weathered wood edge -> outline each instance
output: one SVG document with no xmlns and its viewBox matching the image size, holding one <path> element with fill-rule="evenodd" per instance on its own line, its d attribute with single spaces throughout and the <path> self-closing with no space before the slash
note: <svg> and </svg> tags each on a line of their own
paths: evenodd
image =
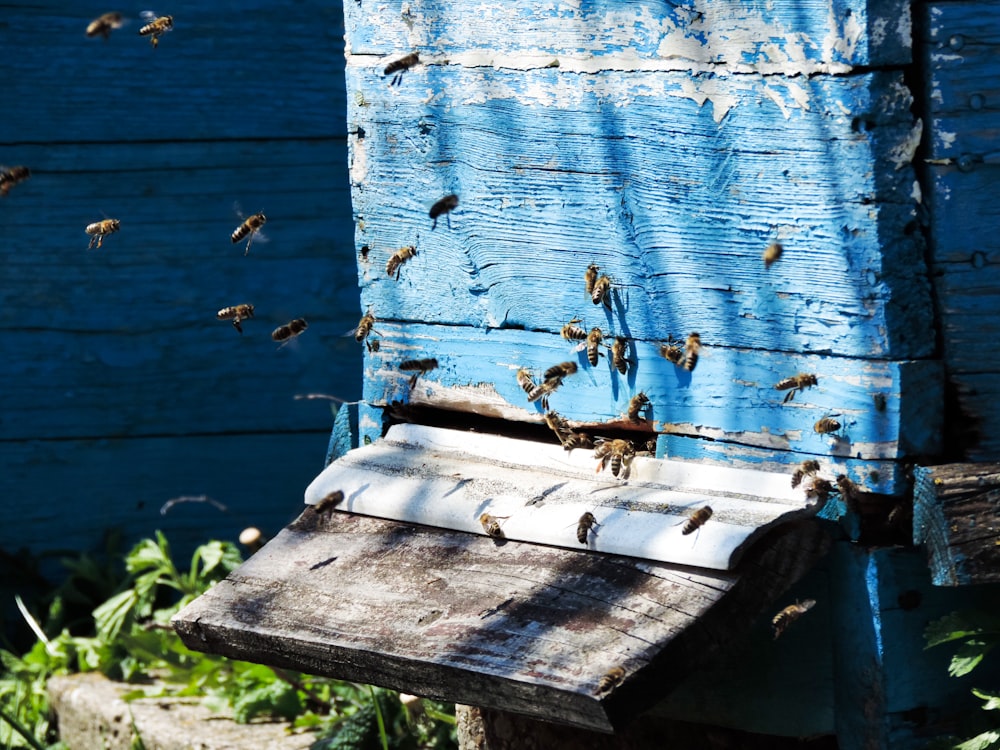
<svg viewBox="0 0 1000 750">
<path fill-rule="evenodd" d="M 944 586 L 955 586 L 1000 581 L 1000 528 L 996 522 L 1000 513 L 1000 463 L 958 463 L 915 468 L 914 521 L 914 540 L 926 546 L 934 584 Z"/>
<path fill-rule="evenodd" d="M 385 559 L 376 555 L 346 574 L 364 579 L 387 560 L 406 553 L 412 539 L 430 534 L 434 539 L 459 544 L 481 561 L 476 569 L 493 570 L 489 559 L 514 553 L 546 561 L 561 559 L 567 567 L 560 576 L 560 591 L 592 592 L 606 580 L 630 581 L 648 594 L 641 598 L 653 619 L 657 611 L 670 612 L 671 601 L 657 601 L 680 576 L 717 583 L 700 589 L 712 601 L 673 640 L 652 642 L 636 653 L 634 636 L 619 635 L 633 645 L 615 657 L 622 644 L 602 644 L 603 656 L 579 652 L 572 661 L 583 660 L 599 671 L 582 681 L 559 683 L 512 672 L 491 674 L 460 666 L 444 652 L 436 658 L 386 652 L 392 644 L 374 643 L 364 631 L 335 635 L 337 606 L 325 607 L 318 622 L 304 623 L 286 606 L 302 602 L 275 570 L 274 560 L 255 565 L 254 558 L 176 616 L 172 624 L 190 648 L 312 673 L 371 683 L 441 699 L 488 706 L 606 732 L 623 725 L 662 696 L 743 628 L 824 553 L 829 543 L 827 531 L 814 521 L 782 528 L 745 557 L 737 573 L 707 576 L 703 572 L 611 556 L 585 554 L 515 543 L 496 546 L 488 540 L 385 521 L 336 514 L 328 520 L 310 509 L 267 545 L 302 572 L 328 565 L 336 544 L 327 546 L 326 560 L 295 559 L 298 548 L 288 543 L 305 535 L 336 542 L 331 529 L 378 528 L 388 544 Z M 551 668 L 565 677 L 577 671 L 572 663 L 533 667 L 528 654 L 514 642 L 502 656 L 506 659 L 528 659 L 528 673 L 542 674 Z M 599 698 L 593 690 L 601 674 L 619 663 L 627 668 L 625 681 Z M 455 604 L 474 610 L 483 604 L 482 591 L 459 592 Z M 585 628 L 595 618 L 591 607 L 562 613 Z M 392 568 L 395 579 L 429 576 L 421 566 Z M 502 587 L 493 593 L 493 612 L 507 607 Z M 257 590 L 247 586 L 247 570 L 257 575 Z M 449 631 L 449 647 L 462 650 Z M 447 628 L 449 614 L 435 624 Z M 568 625 L 561 637 L 574 630 Z"/>
</svg>

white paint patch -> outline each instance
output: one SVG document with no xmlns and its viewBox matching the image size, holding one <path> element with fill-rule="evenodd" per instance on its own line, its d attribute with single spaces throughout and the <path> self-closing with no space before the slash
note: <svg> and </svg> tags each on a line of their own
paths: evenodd
<svg viewBox="0 0 1000 750">
<path fill-rule="evenodd" d="M 920 185 L 918 181 L 914 179 L 912 186 L 911 194 L 911 198 L 918 204 L 922 203 L 922 193 Z"/>
<path fill-rule="evenodd" d="M 888 159 L 894 164 L 897 171 L 911 163 L 921 140 L 923 131 L 923 123 L 921 119 L 918 119 L 907 135 L 901 142 L 891 149 L 888 155 Z"/>
<path fill-rule="evenodd" d="M 877 46 L 881 46 L 884 42 L 887 35 L 888 19 L 882 18 L 878 18 L 872 22 L 870 32 L 870 37 L 872 45 Z"/>
<path fill-rule="evenodd" d="M 350 155 L 350 176 L 352 184 L 357 185 L 363 184 L 366 179 L 368 170 L 367 159 L 367 150 L 363 139 L 360 139 L 355 136 L 351 138 Z"/>
<path fill-rule="evenodd" d="M 897 34 L 901 45 L 904 49 L 908 49 L 912 48 L 912 11 L 910 2 L 903 2 L 901 10 L 896 27 Z"/>
<path fill-rule="evenodd" d="M 938 148 L 946 150 L 951 149 L 957 140 L 958 134 L 954 132 L 936 131 L 935 134 L 935 140 Z"/>
</svg>

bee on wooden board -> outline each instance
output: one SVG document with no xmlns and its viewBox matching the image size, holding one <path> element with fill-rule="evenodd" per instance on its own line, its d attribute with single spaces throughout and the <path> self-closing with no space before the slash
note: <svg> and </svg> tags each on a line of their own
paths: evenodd
<svg viewBox="0 0 1000 750">
<path fill-rule="evenodd" d="M 90 38 L 100 36 L 107 40 L 110 36 L 111 31 L 122 27 L 125 22 L 121 13 L 117 12 L 109 12 L 101 15 L 89 23 L 86 29 L 86 35 Z"/>
<path fill-rule="evenodd" d="M 92 236 L 88 246 L 88 250 L 94 247 L 96 242 L 96 248 L 100 249 L 106 236 L 119 231 L 121 222 L 117 219 L 105 219 L 100 221 L 89 224 L 85 229 L 86 234 Z"/>
<path fill-rule="evenodd" d="M 414 373 L 410 379 L 409 384 L 411 388 L 415 385 L 417 380 L 420 375 L 428 372 L 438 367 L 438 362 L 436 358 L 417 359 L 405 360 L 399 364 L 400 371 L 406 371 Z"/>
<path fill-rule="evenodd" d="M 692 513 L 682 529 L 682 535 L 689 535 L 702 526 L 713 516 L 713 510 L 711 507 L 706 505 Z"/>
<path fill-rule="evenodd" d="M 31 173 L 28 167 L 24 166 L 15 166 L 13 167 L 0 167 L 0 196 L 5 197 L 14 186 L 28 179 Z"/>
<path fill-rule="evenodd" d="M 612 473 L 616 478 L 627 479 L 631 463 L 635 456 L 636 450 L 633 442 L 625 439 L 611 439 L 599 438 L 595 443 L 594 458 L 599 460 L 598 466 L 595 473 L 602 471 L 609 462 Z"/>
<path fill-rule="evenodd" d="M 684 369 L 690 372 L 695 368 L 700 354 L 701 344 L 700 335 L 696 332 L 690 334 L 685 341 L 684 352 L 684 357 L 680 365 Z"/>
<path fill-rule="evenodd" d="M 814 475 L 819 472 L 820 468 L 818 461 L 812 460 L 804 460 L 793 474 L 791 478 L 791 488 L 797 488 L 805 477 Z"/>
<path fill-rule="evenodd" d="M 600 694 L 610 690 L 622 682 L 625 675 L 625 670 L 619 666 L 615 666 L 599 679 L 595 693 Z"/>
<path fill-rule="evenodd" d="M 818 381 L 816 374 L 801 373 L 796 375 L 782 379 L 773 387 L 777 390 L 787 390 L 788 392 L 783 399 L 783 403 L 787 403 L 793 399 L 797 391 L 801 391 L 807 388 L 817 385 Z"/>
<path fill-rule="evenodd" d="M 384 75 L 394 75 L 389 85 L 398 85 L 402 80 L 403 73 L 414 66 L 419 63 L 419 54 L 416 52 L 412 52 L 399 59 L 389 63 L 384 70 Z"/>
<path fill-rule="evenodd" d="M 814 431 L 819 434 L 829 434 L 834 433 L 840 430 L 842 426 L 840 422 L 828 416 L 817 421 L 814 425 Z"/>
<path fill-rule="evenodd" d="M 248 255 L 251 244 L 253 240 L 258 234 L 268 219 L 263 213 L 256 213 L 246 218 L 231 234 L 231 240 L 233 244 L 240 242 L 243 238 L 247 238 L 247 243 L 244 255 Z"/>
<path fill-rule="evenodd" d="M 582 321 L 578 318 L 574 318 L 561 328 L 561 337 L 570 341 L 582 341 L 588 338 L 588 332 L 576 324 Z"/>
<path fill-rule="evenodd" d="M 610 310 L 611 308 L 610 292 L 611 288 L 611 279 L 606 275 L 601 274 L 595 281 L 591 293 L 591 299 L 594 305 L 598 305 L 603 303 L 606 308 Z"/>
<path fill-rule="evenodd" d="M 352 332 L 356 341 L 365 344 L 369 352 L 373 351 L 373 344 L 367 340 L 372 331 L 376 320 L 369 307 L 369 309 L 360 320 L 358 325 Z"/>
<path fill-rule="evenodd" d="M 556 412 L 547 410 L 543 416 L 544 420 L 549 427 L 555 434 L 559 440 L 560 444 L 564 444 L 567 437 L 571 432 L 568 421 Z"/>
<path fill-rule="evenodd" d="M 326 495 L 313 505 L 313 510 L 317 513 L 322 513 L 328 510 L 332 510 L 343 501 L 345 496 L 343 490 L 335 490 Z"/>
<path fill-rule="evenodd" d="M 537 386 L 529 369 L 523 367 L 518 369 L 516 376 L 518 384 L 528 396 L 530 401 L 530 396 Z"/>
<path fill-rule="evenodd" d="M 628 340 L 624 337 L 620 336 L 616 336 L 611 346 L 612 363 L 619 373 L 623 375 L 627 374 L 628 368 Z"/>
<path fill-rule="evenodd" d="M 234 306 L 226 307 L 218 311 L 217 315 L 217 319 L 222 320 L 232 320 L 233 325 L 242 336 L 243 331 L 241 323 L 242 321 L 253 317 L 254 313 L 254 306 L 251 304 L 241 304 Z"/>
<path fill-rule="evenodd" d="M 675 365 L 680 366 L 684 355 L 682 348 L 675 343 L 671 336 L 666 343 L 660 345 L 660 355 Z"/>
<path fill-rule="evenodd" d="M 459 197 L 455 194 L 450 194 L 436 201 L 429 210 L 429 216 L 433 219 L 432 230 L 436 228 L 437 219 L 442 215 L 447 215 L 459 205 Z M 447 216 L 449 229 L 451 228 L 450 215 Z"/>
<path fill-rule="evenodd" d="M 302 318 L 292 320 L 288 323 L 278 327 L 272 332 L 271 336 L 273 341 L 286 343 L 306 330 L 309 324 Z"/>
<path fill-rule="evenodd" d="M 158 16 L 155 12 L 147 10 L 140 13 L 140 17 L 145 24 L 138 31 L 140 36 L 149 36 L 152 47 L 157 48 L 159 41 L 159 37 L 169 31 L 173 29 L 173 20 L 172 16 Z"/>
<path fill-rule="evenodd" d="M 630 400 L 627 412 L 628 421 L 637 422 L 641 419 L 639 415 L 642 410 L 649 406 L 651 402 L 644 392 L 640 392 Z"/>
<path fill-rule="evenodd" d="M 585 546 L 588 542 L 588 537 L 593 527 L 598 524 L 597 520 L 593 513 L 589 512 L 585 512 L 579 519 L 576 530 L 576 535 L 579 542 Z"/>
<path fill-rule="evenodd" d="M 778 260 L 779 260 L 783 252 L 783 248 L 780 243 L 774 242 L 769 245 L 763 252 L 762 257 L 766 271 Z"/>
<path fill-rule="evenodd" d="M 595 327 L 591 329 L 587 337 L 586 342 L 587 358 L 591 366 L 597 366 L 600 354 L 599 348 L 603 341 L 603 334 L 600 328 Z"/>
<path fill-rule="evenodd" d="M 571 432 L 563 442 L 563 446 L 566 451 L 571 451 L 576 448 L 585 449 L 590 449 L 594 447 L 594 441 L 592 437 L 586 433 L 576 432 Z"/>
<path fill-rule="evenodd" d="M 387 262 L 386 269 L 387 274 L 390 278 L 394 276 L 398 281 L 400 267 L 408 260 L 416 255 L 417 249 L 415 246 L 411 245 L 399 249 L 391 256 Z"/>
<path fill-rule="evenodd" d="M 484 530 L 490 537 L 503 539 L 504 535 L 499 521 L 510 517 L 508 516 L 494 516 L 488 513 L 484 513 L 478 518 Z"/>
<path fill-rule="evenodd" d="M 773 617 L 772 622 L 775 640 L 789 627 L 789 625 L 811 609 L 816 604 L 816 600 L 808 599 L 784 608 Z"/>
<path fill-rule="evenodd" d="M 599 267 L 595 264 L 590 264 L 586 270 L 584 276 L 585 286 L 585 290 L 588 297 L 592 297 L 599 274 Z"/>
</svg>

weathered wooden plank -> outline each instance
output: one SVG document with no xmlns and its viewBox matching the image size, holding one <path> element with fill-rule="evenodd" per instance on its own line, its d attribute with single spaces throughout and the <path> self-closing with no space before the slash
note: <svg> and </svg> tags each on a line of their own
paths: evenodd
<svg viewBox="0 0 1000 750">
<path fill-rule="evenodd" d="M 700 0 L 664 3 L 645 0 L 624 5 L 608 0 L 576 5 L 549 3 L 481 3 L 464 5 L 459 15 L 449 3 L 437 2 L 408 3 L 397 0 L 380 4 L 378 13 L 360 4 L 345 4 L 351 55 L 389 55 L 419 50 L 421 58 L 452 63 L 514 68 L 541 67 L 557 62 L 561 68 L 588 71 L 630 68 L 700 70 L 723 68 L 732 72 L 809 73 L 910 62 L 910 4 L 900 1 L 840 0 L 836 2 L 779 0 L 775 2 Z"/>
<path fill-rule="evenodd" d="M 242 528 L 254 524 L 270 537 L 301 509 L 302 489 L 323 466 L 323 433 L 314 430 L 292 433 L 225 434 L 123 439 L 106 438 L 83 440 L 21 440 L 0 442 L 4 470 L 0 475 L 0 492 L 4 498 L 5 521 L 0 532 L 0 548 L 12 553 L 22 548 L 50 558 L 55 576 L 66 575 L 64 570 L 56 567 L 56 559 L 69 551 L 95 549 L 109 527 L 123 530 L 126 546 L 161 529 L 166 533 L 179 560 L 189 558 L 192 548 L 212 538 L 235 540 Z M 182 502 L 161 515 L 160 508 L 173 497 L 206 495 L 225 505 L 227 513 L 207 503 Z"/>
<path fill-rule="evenodd" d="M 1000 130 L 1000 85 L 997 80 L 996 56 L 1000 43 L 1000 9 L 994 3 L 964 2 L 934 2 L 921 5 L 923 43 L 920 48 L 927 76 L 926 81 L 930 136 L 928 140 L 931 157 L 937 159 L 974 160 L 986 158 L 996 161 L 1000 156 L 996 141 Z"/>
<path fill-rule="evenodd" d="M 961 463 L 917 468 L 914 503 L 914 540 L 926 546 L 934 584 L 952 586 L 988 582 L 1000 582 L 1000 530 L 997 518 L 1000 499 L 1000 463 Z"/>
<path fill-rule="evenodd" d="M 696 79 L 677 73 L 607 71 L 599 76 L 569 74 L 559 70 L 503 71 L 446 68 L 408 72 L 404 85 L 388 88 L 373 70 L 348 67 L 349 86 L 364 93 L 349 103 L 351 175 L 359 245 L 368 248 L 360 264 L 363 301 L 389 318 L 557 331 L 574 316 L 644 339 L 697 332 L 717 345 L 893 358 L 924 356 L 932 351 L 930 299 L 920 243 L 910 230 L 915 214 L 910 97 L 899 75 L 888 73 L 804 80 L 750 76 Z M 582 277 L 591 262 L 614 280 L 614 309 L 606 314 L 585 296 Z M 433 231 L 427 213 L 432 202 L 451 191 L 460 194 L 461 204 Z M 416 245 L 418 255 L 402 266 L 399 280 L 387 276 L 386 261 L 400 246 Z M 778 239 L 785 255 L 768 270 L 761 260 L 762 250 Z"/>
<path fill-rule="evenodd" d="M 810 566 L 826 546 L 817 526 L 802 525 L 761 546 L 760 555 L 733 574 L 718 574 L 514 542 L 498 544 L 486 538 L 337 513 L 330 518 L 309 510 L 227 579 L 178 614 L 173 623 L 188 647 L 311 672 L 383 685 L 423 695 L 496 708 L 603 731 L 618 727 L 672 688 L 710 653 L 727 642 L 750 614 L 757 612 Z M 602 677 L 616 666 L 625 669 L 625 681 L 600 695 L 596 689 Z"/>
<path fill-rule="evenodd" d="M 161 10 L 174 16 L 174 28 L 155 49 L 137 33 L 140 24 L 134 12 L 129 25 L 113 32 L 108 41 L 87 38 L 83 30 L 102 9 L 71 8 L 54 0 L 6 5 L 3 33 L 9 99 L 17 104 L 6 108 L 0 126 L 0 143 L 92 142 L 301 137 L 325 137 L 343 133 L 342 18 L 340 3 L 307 3 L 291 8 L 285 4 L 260 0 L 206 4 L 180 0 Z"/>
</svg>

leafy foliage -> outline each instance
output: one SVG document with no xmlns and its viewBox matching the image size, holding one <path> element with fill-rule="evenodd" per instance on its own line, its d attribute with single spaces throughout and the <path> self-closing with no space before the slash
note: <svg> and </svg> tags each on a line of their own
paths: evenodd
<svg viewBox="0 0 1000 750">
<path fill-rule="evenodd" d="M 51 723 L 45 683 L 53 675 L 97 670 L 112 678 L 138 684 L 126 697 L 199 696 L 213 709 L 230 708 L 236 721 L 247 722 L 261 715 L 288 720 L 297 729 L 313 729 L 319 733 L 315 748 L 406 750 L 456 747 L 453 707 L 424 700 L 420 712 L 407 711 L 395 693 L 190 651 L 185 647 L 169 625 L 172 616 L 243 562 L 238 548 L 229 542 L 211 541 L 196 549 L 186 572 L 175 567 L 166 537 L 158 531 L 154 539 L 143 539 L 124 557 L 124 570 L 86 555 L 66 563 L 72 575 L 52 596 L 43 626 L 26 613 L 26 617 L 40 637 L 23 656 L 0 648 L 4 672 L 0 679 L 0 741 L 3 747 L 62 748 Z M 89 601 L 90 618 L 76 614 Z"/>
</svg>

